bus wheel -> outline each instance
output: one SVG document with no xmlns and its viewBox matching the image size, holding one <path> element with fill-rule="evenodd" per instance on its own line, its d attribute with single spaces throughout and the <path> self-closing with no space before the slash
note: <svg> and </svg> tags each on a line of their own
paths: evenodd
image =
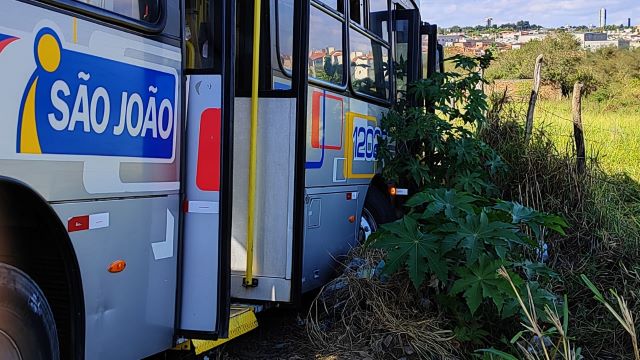
<svg viewBox="0 0 640 360">
<path fill-rule="evenodd" d="M 378 226 L 396 220 L 395 210 L 387 196 L 380 190 L 374 187 L 370 187 L 367 194 L 361 217 L 359 233 L 359 239 L 362 244 L 370 235 L 378 229 Z"/>
<path fill-rule="evenodd" d="M 18 359 L 59 360 L 59 348 L 55 323 L 52 311 L 43 293 L 33 280 L 26 274 L 20 270 L 4 263 L 0 263 L 0 359 Z"/>
</svg>

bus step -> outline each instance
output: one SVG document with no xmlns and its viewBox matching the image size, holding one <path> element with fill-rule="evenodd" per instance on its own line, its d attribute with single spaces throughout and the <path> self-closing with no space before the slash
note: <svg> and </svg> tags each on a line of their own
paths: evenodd
<svg viewBox="0 0 640 360">
<path fill-rule="evenodd" d="M 228 338 L 219 339 L 214 341 L 210 340 L 192 340 L 196 355 L 199 355 L 216 347 L 221 345 L 254 329 L 257 328 L 258 324 L 255 312 L 254 306 L 246 305 L 233 305 L 230 312 L 229 329 Z"/>
</svg>

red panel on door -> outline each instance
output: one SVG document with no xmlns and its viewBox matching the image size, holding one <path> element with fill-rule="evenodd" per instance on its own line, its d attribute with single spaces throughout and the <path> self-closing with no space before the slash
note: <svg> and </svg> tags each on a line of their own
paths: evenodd
<svg viewBox="0 0 640 360">
<path fill-rule="evenodd" d="M 220 191 L 220 170 L 221 148 L 221 109 L 217 108 L 210 108 L 202 111 L 200 126 L 197 161 L 196 180 L 196 184 L 199 189 L 203 191 Z"/>
</svg>

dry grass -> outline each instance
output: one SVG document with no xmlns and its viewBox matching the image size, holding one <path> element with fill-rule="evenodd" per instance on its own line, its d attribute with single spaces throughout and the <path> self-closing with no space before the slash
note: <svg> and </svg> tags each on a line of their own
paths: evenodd
<svg viewBox="0 0 640 360">
<path fill-rule="evenodd" d="M 387 281 L 380 281 L 377 276 L 366 276 L 371 273 L 367 269 L 375 269 L 382 257 L 379 251 L 360 251 L 358 258 L 364 259 L 364 264 L 357 269 L 346 269 L 342 275 L 324 287 L 311 306 L 307 320 L 307 330 L 310 340 L 315 347 L 330 351 L 340 359 L 387 359 L 392 358 L 421 359 L 457 359 L 452 332 L 442 328 L 443 323 L 437 315 L 428 311 L 429 306 L 426 299 L 421 300 L 405 274 L 397 274 Z"/>
</svg>

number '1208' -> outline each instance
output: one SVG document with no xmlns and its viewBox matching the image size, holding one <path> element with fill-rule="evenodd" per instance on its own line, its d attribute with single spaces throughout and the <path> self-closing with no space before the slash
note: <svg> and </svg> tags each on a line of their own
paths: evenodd
<svg viewBox="0 0 640 360">
<path fill-rule="evenodd" d="M 362 124 L 355 123 L 354 126 L 354 130 L 352 135 L 354 147 L 354 161 L 365 161 L 369 162 L 377 160 L 378 146 L 378 136 L 384 137 L 383 131 L 378 127 Z"/>
</svg>

